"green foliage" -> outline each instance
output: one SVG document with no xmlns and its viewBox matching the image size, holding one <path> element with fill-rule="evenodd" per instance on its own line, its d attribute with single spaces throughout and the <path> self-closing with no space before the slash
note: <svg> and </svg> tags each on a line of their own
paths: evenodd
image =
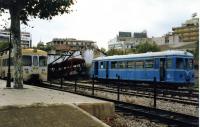
<svg viewBox="0 0 200 127">
<path fill-rule="evenodd" d="M 39 42 L 37 45 L 37 49 L 43 50 L 48 52 L 49 51 L 53 49 L 54 49 L 54 47 L 49 45 L 44 45 L 44 43 L 43 42 Z"/>
<path fill-rule="evenodd" d="M 106 51 L 106 49 L 102 47 L 100 50 L 101 52 L 105 53 Z"/>
<path fill-rule="evenodd" d="M 34 18 L 38 17 L 41 19 L 52 19 L 52 17 L 66 13 L 68 13 L 72 10 L 69 10 L 69 7 L 74 4 L 74 0 L 0 0 L 0 9 L 1 13 L 3 13 L 5 12 L 4 9 L 19 11 L 20 19 L 23 22 L 21 23 L 27 24 L 27 21 L 29 21 L 29 16 L 34 17 Z"/>
<path fill-rule="evenodd" d="M 48 51 L 47 52 L 51 50 L 55 50 L 55 47 L 48 45 L 46 45 L 44 51 Z"/>
<path fill-rule="evenodd" d="M 139 53 L 153 52 L 160 51 L 160 49 L 156 43 L 155 42 L 151 42 L 145 41 L 147 42 L 142 42 L 142 43 L 136 46 L 136 52 Z"/>
<path fill-rule="evenodd" d="M 9 42 L 1 41 L 0 42 L 0 50 L 2 50 L 8 47 L 9 46 Z"/>
<path fill-rule="evenodd" d="M 120 55 L 133 54 L 136 52 L 135 49 L 124 49 L 126 50 L 118 49 L 111 49 L 107 51 L 108 56 L 116 55 Z"/>
<path fill-rule="evenodd" d="M 107 51 L 107 53 L 109 56 L 114 55 L 120 55 L 133 54 L 138 53 L 153 52 L 160 51 L 160 49 L 156 43 L 152 42 L 150 42 L 146 41 L 136 46 L 136 48 L 126 49 L 125 50 L 119 49 L 111 49 Z"/>
<path fill-rule="evenodd" d="M 44 49 L 44 43 L 43 42 L 39 42 L 37 45 L 37 48 L 40 49 Z"/>
<path fill-rule="evenodd" d="M 109 56 L 116 55 L 125 55 L 125 52 L 121 49 L 111 49 L 107 51 L 107 55 Z"/>
<path fill-rule="evenodd" d="M 12 42 L 14 50 L 13 51 L 14 56 L 13 58 L 15 71 L 14 76 L 15 85 L 13 86 L 16 88 L 23 88 L 23 74 L 22 69 L 23 71 L 21 60 L 22 55 L 20 41 L 21 41 L 20 32 L 20 24 L 21 22 L 27 25 L 28 18 L 31 17 L 37 18 L 38 17 L 41 19 L 52 19 L 52 17 L 66 13 L 70 13 L 69 7 L 74 4 L 73 0 L 0 0 L 0 13 L 5 13 L 6 11 L 4 10 L 9 10 L 11 22 L 11 25 L 10 30 L 13 36 L 13 42 Z"/>
</svg>

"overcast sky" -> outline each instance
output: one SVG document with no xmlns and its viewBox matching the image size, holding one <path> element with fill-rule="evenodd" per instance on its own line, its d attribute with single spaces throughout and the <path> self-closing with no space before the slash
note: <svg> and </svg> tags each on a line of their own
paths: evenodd
<svg viewBox="0 0 200 127">
<path fill-rule="evenodd" d="M 31 32 L 32 35 L 33 45 L 35 45 L 40 41 L 46 42 L 50 41 L 54 38 L 75 38 L 83 40 L 92 40 L 96 42 L 99 47 L 107 48 L 107 42 L 118 34 L 119 31 L 136 32 L 140 32 L 146 30 L 149 37 L 154 36 L 161 36 L 166 33 L 170 31 L 172 27 L 176 26 L 180 26 L 183 22 L 191 17 L 192 13 L 197 12 L 198 14 L 199 10 L 200 0 L 75 0 L 77 1 L 71 9 L 74 10 L 71 14 L 65 14 L 61 16 L 57 16 L 50 20 L 31 19 L 29 25 L 35 28 L 21 26 L 23 31 Z"/>
</svg>

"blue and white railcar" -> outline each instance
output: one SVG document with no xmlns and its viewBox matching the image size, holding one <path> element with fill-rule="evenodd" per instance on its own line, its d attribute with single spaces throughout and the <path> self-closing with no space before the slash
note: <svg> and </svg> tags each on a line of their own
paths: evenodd
<svg viewBox="0 0 200 127">
<path fill-rule="evenodd" d="M 191 53 L 183 51 L 175 51 L 170 50 L 170 51 L 155 52 L 151 52 L 139 54 L 122 55 L 118 55 L 105 57 L 99 57 L 93 60 L 92 64 L 92 68 L 91 75 L 98 79 L 104 79 L 115 80 L 119 78 L 120 78 L 120 80 L 128 81 L 132 81 L 143 82 L 153 83 L 154 80 L 163 84 L 189 85 L 194 84 L 194 73 L 193 56 Z"/>
</svg>

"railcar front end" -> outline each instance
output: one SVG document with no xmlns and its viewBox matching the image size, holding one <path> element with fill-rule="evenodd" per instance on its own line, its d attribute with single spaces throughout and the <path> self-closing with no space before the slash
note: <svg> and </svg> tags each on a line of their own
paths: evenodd
<svg viewBox="0 0 200 127">
<path fill-rule="evenodd" d="M 31 49 L 22 49 L 22 55 L 23 73 L 23 80 L 26 81 L 47 81 L 47 52 L 41 50 Z M 1 78 L 5 78 L 7 77 L 8 69 L 8 55 L 6 52 L 2 57 L 1 55 L 0 66 L 1 64 L 0 74 Z M 13 54 L 11 54 L 11 78 L 13 78 L 14 74 L 13 57 L 12 59 Z"/>
</svg>

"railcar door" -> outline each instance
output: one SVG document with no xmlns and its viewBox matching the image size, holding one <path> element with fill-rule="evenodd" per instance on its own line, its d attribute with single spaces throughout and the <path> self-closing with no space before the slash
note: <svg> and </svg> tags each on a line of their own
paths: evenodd
<svg viewBox="0 0 200 127">
<path fill-rule="evenodd" d="M 106 79 L 108 79 L 108 72 L 109 74 L 108 70 L 109 66 L 109 62 L 107 60 L 106 63 Z"/>
<path fill-rule="evenodd" d="M 94 63 L 94 75 L 97 76 L 98 74 L 98 61 Z"/>
<path fill-rule="evenodd" d="M 166 71 L 166 67 L 165 69 L 166 66 L 165 65 L 166 63 L 165 58 L 160 58 L 160 81 L 164 81 L 165 79 Z"/>
</svg>

